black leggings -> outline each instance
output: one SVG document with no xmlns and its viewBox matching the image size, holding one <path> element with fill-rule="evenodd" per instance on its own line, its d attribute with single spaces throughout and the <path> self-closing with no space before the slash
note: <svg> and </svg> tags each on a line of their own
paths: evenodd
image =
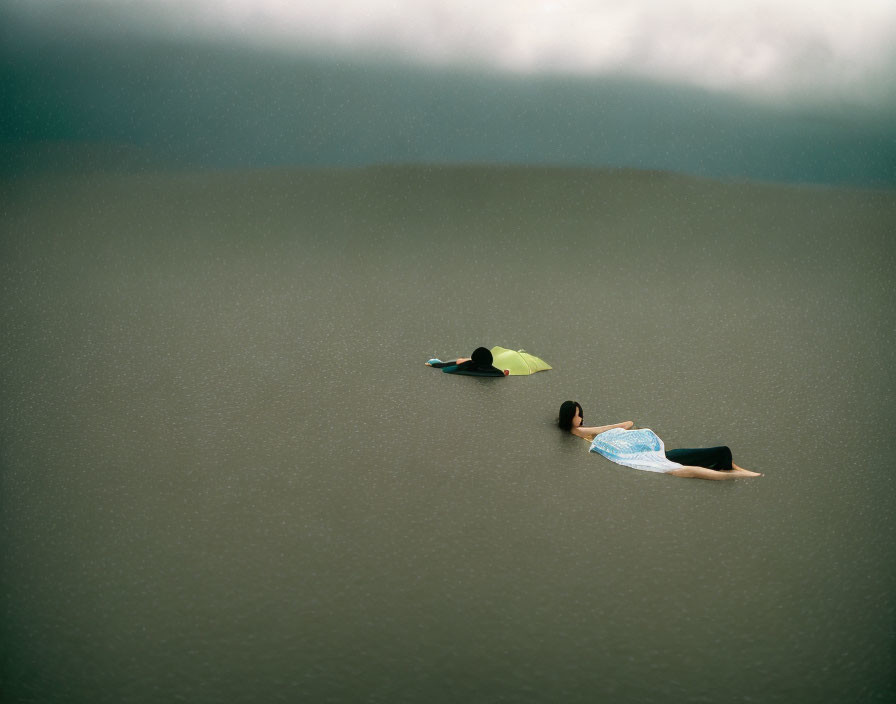
<svg viewBox="0 0 896 704">
<path fill-rule="evenodd" d="M 665 452 L 666 458 L 674 462 L 687 466 L 697 466 L 721 471 L 732 470 L 732 454 L 728 446 L 718 446 L 720 447 L 689 449 L 673 449 Z"/>
</svg>

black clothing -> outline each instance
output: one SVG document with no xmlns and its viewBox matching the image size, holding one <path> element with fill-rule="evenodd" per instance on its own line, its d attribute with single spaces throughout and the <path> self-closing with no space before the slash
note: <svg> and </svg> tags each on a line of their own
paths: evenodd
<svg viewBox="0 0 896 704">
<path fill-rule="evenodd" d="M 456 366 L 457 364 L 456 359 L 455 361 L 441 362 L 433 362 L 429 365 L 434 368 L 443 368 L 451 366 Z"/>
<path fill-rule="evenodd" d="M 482 364 L 478 363 L 474 360 L 468 360 L 458 365 L 456 361 L 431 363 L 431 366 L 435 368 L 442 368 L 444 373 L 463 374 L 477 376 L 498 376 L 503 377 L 504 373 L 489 364 Z"/>
<path fill-rule="evenodd" d="M 732 470 L 732 453 L 726 445 L 717 447 L 689 449 L 675 449 L 666 451 L 664 456 L 671 461 L 687 466 L 697 466 L 715 470 L 724 471 Z"/>
</svg>

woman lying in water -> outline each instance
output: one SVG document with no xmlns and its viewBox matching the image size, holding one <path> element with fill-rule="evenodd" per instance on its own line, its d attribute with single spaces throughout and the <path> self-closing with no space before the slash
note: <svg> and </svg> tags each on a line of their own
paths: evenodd
<svg viewBox="0 0 896 704">
<path fill-rule="evenodd" d="M 489 348 L 479 347 L 473 351 L 471 358 L 459 358 L 453 361 L 445 362 L 435 359 L 424 362 L 428 366 L 440 368 L 447 373 L 503 377 L 509 373 L 498 369 L 493 366 L 493 356 Z"/>
<path fill-rule="evenodd" d="M 665 473 L 677 477 L 719 480 L 763 476 L 761 474 L 744 469 L 733 463 L 731 451 L 727 446 L 695 449 L 681 449 L 665 451 L 662 441 L 649 429 L 630 430 L 635 423 L 628 421 L 607 426 L 585 427 L 582 408 L 578 402 L 566 401 L 560 407 L 558 422 L 560 428 L 591 442 L 591 451 L 596 452 L 615 462 L 634 468 Z"/>
</svg>

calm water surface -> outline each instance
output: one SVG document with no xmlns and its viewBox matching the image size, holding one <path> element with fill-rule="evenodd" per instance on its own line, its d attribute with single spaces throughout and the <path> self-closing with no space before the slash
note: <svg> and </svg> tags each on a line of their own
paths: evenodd
<svg viewBox="0 0 896 704">
<path fill-rule="evenodd" d="M 715 183 L 659 174 L 521 169 L 386 168 L 349 171 L 37 177 L 2 184 L 0 494 L 2 505 L 2 689 L 9 702 L 307 701 L 312 702 L 793 702 L 890 701 L 894 695 L 893 469 L 889 428 L 894 419 L 894 193 Z M 656 431 L 670 447 L 729 444 L 739 465 L 765 472 L 763 479 L 722 483 L 678 480 L 613 465 L 554 427 L 557 407 L 569 397 L 581 401 L 589 424 L 633 420 Z M 467 354 L 478 344 L 528 349 L 554 365 L 551 372 L 502 380 L 452 377 L 423 366 L 425 359 Z"/>
</svg>

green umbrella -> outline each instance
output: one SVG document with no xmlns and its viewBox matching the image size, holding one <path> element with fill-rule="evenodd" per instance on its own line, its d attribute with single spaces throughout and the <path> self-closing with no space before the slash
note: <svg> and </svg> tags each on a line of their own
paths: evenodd
<svg viewBox="0 0 896 704">
<path fill-rule="evenodd" d="M 539 371 L 552 369 L 553 368 L 541 359 L 530 354 L 522 350 L 516 351 L 498 346 L 494 346 L 491 350 L 493 358 L 493 366 L 501 370 L 508 370 L 510 375 L 529 375 Z"/>
</svg>

